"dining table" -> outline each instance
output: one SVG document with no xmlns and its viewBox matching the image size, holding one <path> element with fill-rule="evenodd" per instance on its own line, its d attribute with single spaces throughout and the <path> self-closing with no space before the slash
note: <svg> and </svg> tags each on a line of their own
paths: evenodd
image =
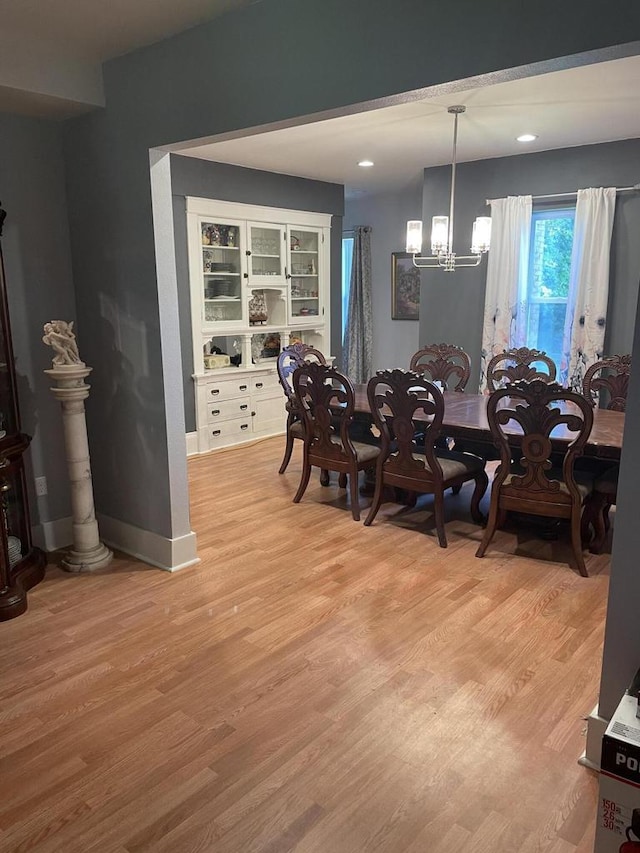
<svg viewBox="0 0 640 853">
<path fill-rule="evenodd" d="M 495 454 L 495 448 L 487 417 L 487 395 L 450 391 L 444 391 L 445 407 L 442 434 L 461 441 L 466 440 L 478 445 L 484 445 Z M 582 455 L 604 460 L 619 461 L 622 446 L 625 416 L 623 412 L 609 410 L 595 407 L 593 425 Z M 562 452 L 576 435 L 563 425 L 558 425 L 551 435 L 552 449 Z M 361 417 L 371 414 L 367 394 L 367 384 L 354 385 L 355 395 L 355 413 Z M 515 440 L 519 430 L 516 424 L 508 428 L 514 435 Z M 563 410 L 571 407 L 559 402 L 558 407 Z M 509 405 L 509 398 L 505 397 L 505 405 Z M 416 421 L 421 416 L 417 413 Z"/>
</svg>

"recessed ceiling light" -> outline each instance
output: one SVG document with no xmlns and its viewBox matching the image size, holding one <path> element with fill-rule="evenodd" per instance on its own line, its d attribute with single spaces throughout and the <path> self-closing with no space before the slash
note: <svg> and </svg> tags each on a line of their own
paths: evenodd
<svg viewBox="0 0 640 853">
<path fill-rule="evenodd" d="M 375 164 L 372 160 L 365 159 L 358 162 L 358 166 L 365 168 L 371 167 Z"/>
<path fill-rule="evenodd" d="M 527 133 L 521 135 L 517 137 L 517 141 L 520 142 L 531 142 L 537 139 L 537 135 Z"/>
</svg>

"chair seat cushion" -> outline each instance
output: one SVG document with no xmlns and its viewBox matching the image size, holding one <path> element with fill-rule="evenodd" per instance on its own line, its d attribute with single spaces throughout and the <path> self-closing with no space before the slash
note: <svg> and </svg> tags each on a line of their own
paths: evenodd
<svg viewBox="0 0 640 853">
<path fill-rule="evenodd" d="M 472 454 L 456 451 L 452 451 L 441 449 L 436 449 L 436 456 L 442 469 L 444 481 L 457 478 L 461 476 L 471 475 L 484 469 L 486 461 Z M 425 462 L 427 470 L 429 467 L 426 461 L 424 455 L 415 453 L 413 457 L 418 460 Z"/>
<path fill-rule="evenodd" d="M 296 438 L 304 439 L 305 436 L 303 423 L 299 421 L 295 421 L 291 426 L 289 431 L 292 436 Z"/>
<path fill-rule="evenodd" d="M 580 495 L 583 499 L 593 491 L 593 475 L 585 471 L 574 471 L 574 477 Z M 563 480 L 562 469 L 556 468 L 552 468 L 545 473 L 548 480 L 556 480 L 560 482 L 560 491 L 569 493 L 568 487 Z M 525 470 L 519 465 L 515 465 L 515 470 L 506 477 L 504 485 L 508 485 L 514 476 L 523 476 Z"/>
<path fill-rule="evenodd" d="M 614 466 L 601 475 L 597 477 L 594 483 L 594 491 L 602 494 L 611 495 L 616 495 L 617 491 L 619 472 L 619 466 Z"/>
<path fill-rule="evenodd" d="M 380 448 L 377 446 L 360 442 L 353 442 L 353 446 L 356 452 L 358 462 L 375 461 L 380 453 Z"/>
</svg>

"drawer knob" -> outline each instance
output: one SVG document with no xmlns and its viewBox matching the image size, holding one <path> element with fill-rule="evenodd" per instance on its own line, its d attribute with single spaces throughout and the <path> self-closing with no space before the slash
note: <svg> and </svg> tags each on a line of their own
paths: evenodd
<svg viewBox="0 0 640 853">
<path fill-rule="evenodd" d="M 221 431 L 219 430 L 215 430 L 213 431 L 212 432 L 212 436 L 214 436 L 215 437 L 220 435 L 221 433 Z"/>
<path fill-rule="evenodd" d="M 263 387 L 263 383 L 261 382 L 257 382 L 256 384 L 256 388 L 260 388 Z"/>
<path fill-rule="evenodd" d="M 242 429 L 240 430 L 246 430 L 250 427 L 249 426 L 248 424 L 242 424 L 240 428 Z"/>
<path fill-rule="evenodd" d="M 247 410 L 248 406 L 247 404 L 244 404 L 240 406 L 240 410 L 243 411 Z"/>
<path fill-rule="evenodd" d="M 218 389 L 211 389 L 211 391 L 210 393 L 215 396 L 215 395 L 219 394 L 220 390 Z"/>
<path fill-rule="evenodd" d="M 211 411 L 212 416 L 216 416 L 220 414 L 220 410 L 218 409 L 216 409 Z"/>
<path fill-rule="evenodd" d="M 246 384 L 244 385 L 239 386 L 239 390 L 243 391 L 247 390 L 247 386 Z"/>
</svg>

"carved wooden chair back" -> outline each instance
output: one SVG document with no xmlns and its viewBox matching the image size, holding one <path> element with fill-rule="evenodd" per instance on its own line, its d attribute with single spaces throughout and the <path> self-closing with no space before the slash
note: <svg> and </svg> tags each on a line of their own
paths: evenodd
<svg viewBox="0 0 640 853">
<path fill-rule="evenodd" d="M 304 423 L 306 448 L 311 464 L 335 470 L 330 463 L 347 463 L 357 457 L 349 433 L 349 427 L 353 419 L 354 409 L 354 389 L 349 379 L 335 368 L 318 363 L 304 361 L 293 373 L 293 385 L 296 403 Z"/>
<path fill-rule="evenodd" d="M 464 391 L 470 376 L 470 359 L 467 353 L 461 348 L 455 345 L 441 343 L 428 345 L 416 352 L 411 358 L 409 370 L 417 373 L 424 374 L 432 381 L 441 382 L 445 390 Z"/>
<path fill-rule="evenodd" d="M 631 367 L 631 355 L 615 355 L 596 362 L 586 371 L 583 382 L 583 394 L 595 407 L 600 397 L 600 393 L 604 392 L 604 399 L 607 409 L 625 412 Z"/>
<path fill-rule="evenodd" d="M 293 374 L 296 368 L 308 361 L 325 364 L 326 360 L 321 351 L 301 343 L 297 343 L 285 347 L 280 353 L 277 360 L 277 371 L 279 380 L 287 399 L 285 406 L 287 413 L 285 453 L 279 471 L 280 475 L 285 472 L 292 455 L 294 439 L 304 439 L 304 432 L 302 426 L 302 415 L 298 410 L 293 389 Z M 327 481 L 328 475 L 323 475 L 323 479 Z"/>
<path fill-rule="evenodd" d="M 294 396 L 292 378 L 294 370 L 306 361 L 315 361 L 321 364 L 326 364 L 326 360 L 322 352 L 314 348 L 302 343 L 297 343 L 285 347 L 280 353 L 277 360 L 277 372 L 280 383 L 288 400 L 292 400 Z"/>
<path fill-rule="evenodd" d="M 444 398 L 439 388 L 426 378 L 414 372 L 396 369 L 385 371 L 380 371 L 369 381 L 367 389 L 369 405 L 375 424 L 381 435 L 381 459 L 385 474 L 432 483 L 435 488 L 441 485 L 443 478 L 442 469 L 435 452 L 435 441 L 441 430 L 444 414 Z M 418 428 L 424 439 L 424 446 L 420 446 L 421 455 L 417 455 L 414 437 Z"/>
<path fill-rule="evenodd" d="M 354 416 L 354 390 L 349 378 L 331 366 L 306 361 L 293 372 L 293 384 L 296 403 L 303 419 L 304 427 L 304 451 L 302 472 L 299 487 L 293 499 L 295 504 L 300 501 L 307 487 L 312 466 L 318 466 L 324 471 L 336 471 L 340 473 L 339 485 L 344 487 L 348 476 L 351 502 L 351 509 L 354 520 L 360 519 L 358 472 L 364 469 L 373 467 L 380 452 L 379 447 L 353 440 L 348 432 Z"/>
<path fill-rule="evenodd" d="M 557 373 L 556 365 L 553 361 L 545 352 L 525 347 L 506 350 L 490 359 L 487 369 L 487 386 L 490 393 L 507 384 L 523 380 L 527 381 L 538 380 L 550 383 L 555 381 Z M 535 368 L 535 364 L 546 366 L 547 372 Z"/>
<path fill-rule="evenodd" d="M 388 371 L 380 371 L 368 383 L 367 390 L 370 411 L 381 435 L 381 448 L 376 467 L 376 485 L 372 504 L 364 525 L 372 524 L 383 500 L 384 487 L 388 485 L 414 493 L 432 493 L 434 497 L 433 508 L 437 534 L 440 546 L 447 547 L 444 519 L 444 490 L 450 486 L 458 491 L 466 481 L 475 480 L 475 487 L 471 500 L 471 515 L 479 524 L 484 520 L 479 506 L 488 484 L 484 460 L 471 454 L 451 452 L 437 448 L 436 443 L 442 429 L 445 407 L 443 394 L 435 384 L 417 373 L 396 369 Z M 416 447 L 416 430 L 420 435 L 420 446 Z"/>
<path fill-rule="evenodd" d="M 581 507 L 591 488 L 575 481 L 574 460 L 582 453 L 593 424 L 593 409 L 584 396 L 564 388 L 558 384 L 535 379 L 531 381 L 516 381 L 496 391 L 489 397 L 487 407 L 488 422 L 495 442 L 500 451 L 500 462 L 492 486 L 489 519 L 477 556 L 482 557 L 506 511 L 513 510 L 528 514 L 570 519 L 572 549 L 580 573 L 586 577 L 580 531 Z M 564 453 L 561 473 L 552 469 L 552 436 L 558 428 L 570 439 Z"/>
</svg>

